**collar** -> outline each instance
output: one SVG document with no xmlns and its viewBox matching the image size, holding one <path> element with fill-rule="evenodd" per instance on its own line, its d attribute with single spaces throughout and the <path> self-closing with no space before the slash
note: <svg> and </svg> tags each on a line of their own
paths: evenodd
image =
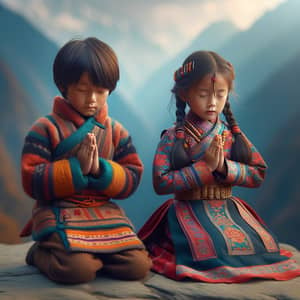
<svg viewBox="0 0 300 300">
<path fill-rule="evenodd" d="M 53 109 L 53 113 L 55 113 L 64 119 L 68 120 L 72 122 L 78 127 L 85 123 L 87 119 L 78 112 L 67 102 L 65 98 L 58 96 L 57 95 L 54 99 Z M 105 104 L 97 114 L 92 117 L 98 122 L 102 124 L 104 124 L 106 119 L 107 119 L 108 113 L 108 106 L 106 102 Z"/>
<path fill-rule="evenodd" d="M 217 117 L 217 120 L 213 123 L 207 120 L 204 120 L 202 119 L 190 110 L 187 114 L 185 119 L 187 122 L 188 123 L 192 124 L 192 128 L 193 126 L 200 134 L 201 135 L 209 132 L 218 124 L 216 123 L 220 123 L 219 117 Z"/>
</svg>

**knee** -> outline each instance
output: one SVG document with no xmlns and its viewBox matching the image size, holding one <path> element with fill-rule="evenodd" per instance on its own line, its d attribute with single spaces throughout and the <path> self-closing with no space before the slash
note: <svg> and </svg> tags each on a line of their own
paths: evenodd
<svg viewBox="0 0 300 300">
<path fill-rule="evenodd" d="M 132 254 L 132 259 L 131 259 L 129 264 L 128 265 L 128 272 L 126 272 L 126 279 L 129 280 L 140 280 L 144 278 L 148 273 L 150 270 L 152 266 L 152 262 L 148 254 L 145 250 L 133 250 L 131 254 Z"/>
<path fill-rule="evenodd" d="M 103 266 L 100 260 L 98 262 L 92 261 L 89 259 L 85 259 L 82 257 L 78 257 L 74 259 L 70 259 L 67 264 L 52 264 L 49 269 L 49 273 L 48 274 L 49 278 L 56 282 L 60 283 L 69 284 L 78 284 L 88 282 L 94 280 L 96 276 L 96 272 Z"/>
</svg>

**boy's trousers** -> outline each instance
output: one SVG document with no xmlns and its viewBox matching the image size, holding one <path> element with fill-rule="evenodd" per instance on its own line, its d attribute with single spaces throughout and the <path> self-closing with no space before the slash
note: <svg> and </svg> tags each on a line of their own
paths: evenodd
<svg viewBox="0 0 300 300">
<path fill-rule="evenodd" d="M 27 264 L 35 266 L 50 279 L 56 282 L 74 284 L 87 282 L 95 279 L 96 275 L 101 272 L 117 279 L 130 280 L 138 280 L 144 278 L 151 267 L 152 263 L 147 251 L 139 249 L 129 250 L 111 254 L 100 254 L 81 252 L 70 252 L 66 251 L 58 234 L 53 233 L 47 241 L 37 242 L 29 249 L 26 259 Z"/>
</svg>

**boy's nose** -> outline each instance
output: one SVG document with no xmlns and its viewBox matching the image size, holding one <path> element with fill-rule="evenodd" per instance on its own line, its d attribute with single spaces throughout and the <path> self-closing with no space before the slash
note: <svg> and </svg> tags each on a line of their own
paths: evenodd
<svg viewBox="0 0 300 300">
<path fill-rule="evenodd" d="M 96 94 L 97 93 L 93 92 L 91 93 L 90 93 L 87 99 L 87 102 L 90 104 L 92 104 L 96 102 Z"/>
</svg>

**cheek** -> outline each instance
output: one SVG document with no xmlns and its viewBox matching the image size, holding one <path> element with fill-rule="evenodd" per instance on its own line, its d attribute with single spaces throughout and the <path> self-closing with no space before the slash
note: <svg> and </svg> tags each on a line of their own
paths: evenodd
<svg viewBox="0 0 300 300">
<path fill-rule="evenodd" d="M 105 96 L 99 96 L 97 100 L 97 102 L 99 106 L 103 106 L 106 102 L 107 98 L 106 94 Z"/>
<path fill-rule="evenodd" d="M 226 99 L 224 99 L 218 103 L 218 108 L 219 112 L 222 112 L 224 107 L 226 103 Z"/>
</svg>

